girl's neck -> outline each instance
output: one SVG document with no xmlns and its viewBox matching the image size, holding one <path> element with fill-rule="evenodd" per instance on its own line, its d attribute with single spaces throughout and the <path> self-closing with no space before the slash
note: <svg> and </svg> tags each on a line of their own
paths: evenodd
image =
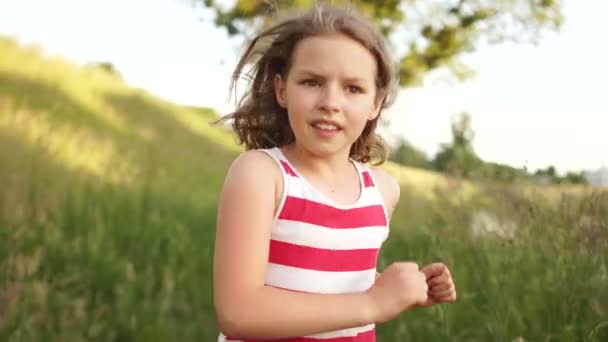
<svg viewBox="0 0 608 342">
<path fill-rule="evenodd" d="M 292 143 L 281 148 L 283 152 L 290 161 L 298 170 L 318 175 L 324 178 L 328 177 L 332 178 L 337 175 L 341 175 L 353 168 L 353 166 L 349 159 L 349 151 L 347 150 L 327 156 L 320 156 L 313 154 L 309 151 L 300 147 L 296 143 Z"/>
</svg>

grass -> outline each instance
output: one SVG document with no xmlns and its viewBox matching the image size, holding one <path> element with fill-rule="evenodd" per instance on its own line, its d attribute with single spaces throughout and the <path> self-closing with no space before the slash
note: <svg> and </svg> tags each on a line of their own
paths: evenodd
<svg viewBox="0 0 608 342">
<path fill-rule="evenodd" d="M 220 127 L 209 125 L 216 115 L 208 109 L 179 107 L 127 86 L 118 77 L 90 67 L 78 66 L 57 57 L 47 56 L 37 48 L 20 46 L 10 39 L 0 39 L 0 259 L 0 341 L 214 341 L 217 336 L 212 301 L 211 274 L 216 202 L 225 172 L 238 151 L 233 137 Z M 394 214 L 391 235 L 381 253 L 380 268 L 396 260 L 415 260 L 422 264 L 442 260 L 452 269 L 460 297 L 457 303 L 408 312 L 392 322 L 378 327 L 379 341 L 524 341 L 602 341 L 608 338 L 608 193 L 597 190 L 465 182 L 434 173 L 387 164 L 386 168 L 402 183 L 402 199 Z"/>
</svg>

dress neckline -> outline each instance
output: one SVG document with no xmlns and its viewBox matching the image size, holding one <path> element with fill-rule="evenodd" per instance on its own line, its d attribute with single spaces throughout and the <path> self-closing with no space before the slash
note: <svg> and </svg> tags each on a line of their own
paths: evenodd
<svg viewBox="0 0 608 342">
<path fill-rule="evenodd" d="M 324 201 L 324 203 L 331 205 L 333 207 L 340 209 L 348 209 L 358 207 L 363 198 L 364 186 L 364 181 L 362 175 L 362 171 L 359 163 L 351 158 L 348 159 L 354 167 L 357 173 L 359 185 L 359 193 L 358 197 L 354 202 L 349 204 L 345 204 L 337 203 L 334 199 L 330 198 L 326 195 L 320 191 L 313 185 L 309 182 L 307 178 L 302 175 L 294 166 L 285 155 L 280 147 L 275 147 L 279 154 L 281 159 L 285 161 L 296 175 L 310 188 Z"/>
</svg>

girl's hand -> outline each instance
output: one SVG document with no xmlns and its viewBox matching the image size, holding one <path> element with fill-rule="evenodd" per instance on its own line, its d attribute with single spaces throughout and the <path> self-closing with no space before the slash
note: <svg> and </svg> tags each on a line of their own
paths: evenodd
<svg viewBox="0 0 608 342">
<path fill-rule="evenodd" d="M 431 306 L 435 304 L 453 302 L 456 300 L 457 296 L 454 282 L 447 266 L 442 263 L 434 263 L 426 266 L 421 269 L 421 272 L 425 274 L 428 287 L 428 297 L 426 301 L 419 306 L 426 307 Z"/>
<path fill-rule="evenodd" d="M 392 319 L 404 311 L 412 307 L 420 305 L 427 301 L 427 297 L 428 287 L 425 274 L 420 271 L 417 264 L 412 262 L 398 262 L 392 264 L 384 270 L 382 274 L 377 274 L 377 278 L 374 285 L 365 292 L 371 299 L 371 303 L 373 307 L 373 312 L 374 322 L 378 323 L 382 323 Z"/>
</svg>

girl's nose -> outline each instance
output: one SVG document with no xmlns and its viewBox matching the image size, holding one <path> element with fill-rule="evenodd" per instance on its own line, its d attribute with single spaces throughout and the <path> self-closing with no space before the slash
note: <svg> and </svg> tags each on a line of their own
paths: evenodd
<svg viewBox="0 0 608 342">
<path fill-rule="evenodd" d="M 341 105 L 340 105 L 342 98 L 339 87 L 328 84 L 324 88 L 320 100 L 320 106 L 322 110 L 328 113 L 335 113 L 340 111 Z"/>
</svg>

